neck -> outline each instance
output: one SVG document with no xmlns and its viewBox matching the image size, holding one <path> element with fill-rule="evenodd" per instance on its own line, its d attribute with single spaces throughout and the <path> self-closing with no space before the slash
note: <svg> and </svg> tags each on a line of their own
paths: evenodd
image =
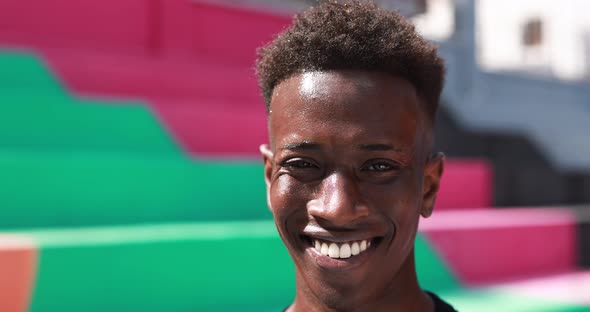
<svg viewBox="0 0 590 312">
<path fill-rule="evenodd" d="M 414 253 L 412 251 L 392 281 L 385 287 L 369 298 L 356 298 L 352 299 L 346 292 L 339 292 L 338 289 L 331 289 L 328 287 L 319 287 L 319 289 L 313 289 L 305 280 L 297 269 L 297 288 L 296 296 L 293 304 L 289 307 L 288 312 L 302 312 L 306 311 L 328 312 L 345 311 L 349 312 L 364 311 L 387 312 L 394 311 L 405 311 L 428 312 L 434 311 L 434 305 L 431 298 L 421 289 L 418 283 L 415 268 Z M 339 303 L 336 305 L 332 304 L 335 302 Z"/>
</svg>

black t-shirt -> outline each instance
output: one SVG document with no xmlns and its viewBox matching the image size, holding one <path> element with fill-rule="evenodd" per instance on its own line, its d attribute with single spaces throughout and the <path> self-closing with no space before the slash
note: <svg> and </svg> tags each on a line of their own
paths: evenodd
<svg viewBox="0 0 590 312">
<path fill-rule="evenodd" d="M 458 312 L 454 308 L 435 294 L 427 291 L 426 293 L 431 297 L 434 303 L 434 307 L 435 307 L 434 311 L 437 312 Z M 283 312 L 287 311 L 288 307 L 283 310 Z"/>
<path fill-rule="evenodd" d="M 458 312 L 453 307 L 433 293 L 429 292 L 425 292 L 432 298 L 435 307 L 434 311 L 437 312 Z"/>
</svg>

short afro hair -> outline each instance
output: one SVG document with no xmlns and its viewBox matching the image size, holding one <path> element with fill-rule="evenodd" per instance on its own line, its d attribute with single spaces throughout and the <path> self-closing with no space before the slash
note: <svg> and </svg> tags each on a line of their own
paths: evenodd
<svg viewBox="0 0 590 312">
<path fill-rule="evenodd" d="M 421 37 L 407 20 L 398 13 L 379 8 L 373 3 L 368 1 L 355 0 L 351 1 L 325 1 L 294 17 L 293 25 L 282 32 L 268 45 L 259 49 L 256 70 L 260 86 L 268 112 L 270 111 L 270 102 L 274 88 L 283 81 L 295 75 L 311 71 L 352 70 L 379 71 L 401 77 L 412 83 L 425 106 L 425 111 L 431 122 L 434 121 L 444 80 L 445 69 L 443 60 L 437 55 L 437 48 Z"/>
</svg>

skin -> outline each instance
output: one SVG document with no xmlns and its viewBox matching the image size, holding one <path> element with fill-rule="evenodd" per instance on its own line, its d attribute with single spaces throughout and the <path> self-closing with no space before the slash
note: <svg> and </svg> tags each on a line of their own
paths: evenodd
<svg viewBox="0 0 590 312">
<path fill-rule="evenodd" d="M 443 168 L 443 154 L 431 154 L 432 128 L 422 109 L 423 105 L 412 84 L 404 79 L 383 73 L 358 71 L 308 72 L 291 77 L 277 85 L 272 96 L 269 117 L 270 146 L 260 146 L 263 156 L 269 208 L 273 214 L 277 228 L 296 266 L 296 298 L 287 311 L 434 311 L 433 304 L 429 296 L 420 289 L 416 277 L 414 261 L 414 242 L 420 216 L 427 217 L 431 215 Z M 336 241 L 354 241 L 374 238 L 371 248 L 366 253 L 346 259 L 334 260 L 315 252 L 310 241 L 315 238 Z"/>
</svg>

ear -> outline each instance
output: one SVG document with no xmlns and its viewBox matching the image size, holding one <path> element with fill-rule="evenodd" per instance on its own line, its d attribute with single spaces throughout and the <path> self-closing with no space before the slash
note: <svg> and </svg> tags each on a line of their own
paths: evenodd
<svg viewBox="0 0 590 312">
<path fill-rule="evenodd" d="M 268 144 L 261 144 L 259 149 L 263 157 L 264 171 L 264 177 L 266 185 L 267 199 L 267 203 L 269 208 L 271 208 L 270 197 L 270 183 L 272 175 L 273 159 L 273 154 Z"/>
<path fill-rule="evenodd" d="M 420 213 L 424 218 L 428 218 L 432 214 L 436 198 L 440 186 L 440 182 L 443 172 L 445 155 L 440 152 L 439 153 L 435 153 L 430 156 L 427 162 L 424 170 L 423 189 L 423 195 L 422 205 Z"/>
</svg>

